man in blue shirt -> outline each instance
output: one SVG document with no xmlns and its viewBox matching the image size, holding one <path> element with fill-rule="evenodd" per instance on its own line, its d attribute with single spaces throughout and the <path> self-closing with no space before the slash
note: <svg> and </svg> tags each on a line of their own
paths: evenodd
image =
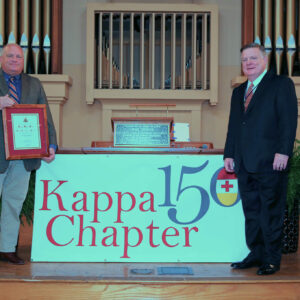
<svg viewBox="0 0 300 300">
<path fill-rule="evenodd" d="M 28 184 L 30 176 L 30 172 L 39 168 L 41 163 L 41 159 L 6 160 L 4 136 L 2 116 L 2 109 L 17 104 L 45 104 L 47 111 L 48 132 L 50 148 L 48 157 L 42 159 L 49 163 L 54 160 L 57 146 L 56 134 L 54 126 L 45 93 L 39 80 L 26 74 L 22 73 L 24 66 L 24 60 L 23 51 L 21 47 L 15 44 L 8 44 L 3 49 L 2 55 L 0 58 L 1 67 L 0 72 L 0 193 L 2 197 L 2 206 L 0 220 L 0 259 L 8 261 L 14 264 L 24 264 L 24 260 L 17 255 L 16 251 L 20 222 L 19 217 L 28 189 Z"/>
</svg>

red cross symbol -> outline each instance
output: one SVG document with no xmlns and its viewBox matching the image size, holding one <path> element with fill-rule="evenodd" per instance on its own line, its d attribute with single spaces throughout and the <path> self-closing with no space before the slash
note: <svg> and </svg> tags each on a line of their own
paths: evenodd
<svg viewBox="0 0 300 300">
<path fill-rule="evenodd" d="M 228 191 L 229 193 L 229 189 L 232 188 L 233 188 L 233 184 L 229 184 L 229 181 L 225 181 L 225 184 L 220 186 L 222 187 L 220 188 L 225 188 L 227 193 Z"/>
</svg>

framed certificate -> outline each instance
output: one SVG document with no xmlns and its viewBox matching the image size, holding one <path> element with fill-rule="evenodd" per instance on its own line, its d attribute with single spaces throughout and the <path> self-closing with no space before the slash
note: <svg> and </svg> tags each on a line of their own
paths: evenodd
<svg viewBox="0 0 300 300">
<path fill-rule="evenodd" d="M 35 158 L 39 158 L 49 156 L 49 145 L 47 119 L 46 106 L 45 104 L 21 104 L 4 108 L 2 111 L 6 157 L 7 160 Z"/>
</svg>

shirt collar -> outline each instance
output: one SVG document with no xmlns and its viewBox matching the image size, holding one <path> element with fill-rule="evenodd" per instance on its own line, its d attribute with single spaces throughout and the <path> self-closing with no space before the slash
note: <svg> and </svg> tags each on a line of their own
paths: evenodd
<svg viewBox="0 0 300 300">
<path fill-rule="evenodd" d="M 254 88 L 256 88 L 258 84 L 259 84 L 266 73 L 267 71 L 267 69 L 266 69 L 252 82 L 254 86 Z M 251 83 L 251 81 L 248 80 L 247 90 L 250 85 Z"/>
<path fill-rule="evenodd" d="M 8 74 L 2 70 L 3 73 L 6 80 L 7 81 L 8 81 L 10 77 L 14 77 L 17 81 L 21 79 L 21 74 L 20 74 L 13 76 L 12 76 Z"/>
</svg>

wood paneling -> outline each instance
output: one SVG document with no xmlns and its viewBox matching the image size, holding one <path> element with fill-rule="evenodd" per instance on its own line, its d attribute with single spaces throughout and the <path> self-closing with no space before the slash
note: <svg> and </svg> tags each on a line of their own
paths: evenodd
<svg viewBox="0 0 300 300">
<path fill-rule="evenodd" d="M 243 0 L 242 5 L 242 45 L 244 45 L 253 42 L 254 38 L 253 27 L 254 29 L 254 15 L 253 17 L 254 11 L 254 0 Z"/>
<path fill-rule="evenodd" d="M 63 1 L 61 0 L 52 0 L 52 47 L 51 68 L 51 73 L 54 74 L 62 74 L 62 17 Z"/>
<path fill-rule="evenodd" d="M 63 282 L 17 282 L 11 281 L 9 282 L 0 282 L 1 294 L 4 299 L 96 299 L 161 299 L 168 299 L 173 300 L 180 299 L 184 300 L 193 299 L 200 299 L 213 300 L 218 299 L 243 300 L 247 299 L 251 300 L 256 299 L 270 299 L 274 300 L 279 299 L 299 299 L 300 291 L 300 283 L 289 283 L 275 282 L 271 283 L 257 282 L 255 284 L 235 283 L 181 283 L 173 283 L 169 282 L 164 284 L 135 282 L 131 283 L 123 282 L 69 282 L 71 281 Z"/>
</svg>

